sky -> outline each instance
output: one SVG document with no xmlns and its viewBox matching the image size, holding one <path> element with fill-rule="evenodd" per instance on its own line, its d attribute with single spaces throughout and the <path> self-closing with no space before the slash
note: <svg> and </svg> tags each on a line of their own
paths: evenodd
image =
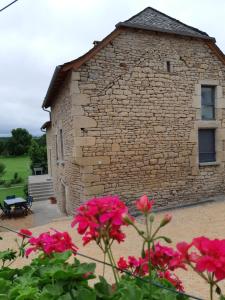
<svg viewBox="0 0 225 300">
<path fill-rule="evenodd" d="M 48 114 L 42 110 L 41 105 L 46 94 L 53 73 L 56 66 L 76 58 L 88 51 L 93 45 L 93 40 L 101 40 L 114 29 L 116 24 L 129 18 L 148 6 L 155 8 L 187 24 L 206 32 L 216 38 L 218 47 L 225 53 L 225 0 L 81 0 L 19 0 L 0 14 L 0 136 L 8 136 L 13 128 L 26 128 L 32 135 L 41 135 L 40 127 L 49 118 Z M 12 1 L 13 0 L 0 0 L 0 9 Z"/>
</svg>

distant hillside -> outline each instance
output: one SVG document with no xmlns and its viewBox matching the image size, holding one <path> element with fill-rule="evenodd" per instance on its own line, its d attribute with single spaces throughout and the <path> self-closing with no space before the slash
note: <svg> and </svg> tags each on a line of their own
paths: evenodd
<svg viewBox="0 0 225 300">
<path fill-rule="evenodd" d="M 8 142 L 7 141 L 11 138 L 9 137 L 0 137 L 0 141 Z"/>
</svg>

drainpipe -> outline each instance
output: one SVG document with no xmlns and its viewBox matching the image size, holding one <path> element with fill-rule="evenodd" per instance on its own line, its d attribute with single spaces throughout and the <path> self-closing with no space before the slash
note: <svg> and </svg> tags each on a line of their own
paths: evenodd
<svg viewBox="0 0 225 300">
<path fill-rule="evenodd" d="M 49 114 L 49 118 L 51 122 L 51 111 L 46 109 L 43 104 L 42 107 L 43 111 L 50 113 Z M 45 133 L 46 133 L 47 130 L 45 130 L 41 128 L 41 131 Z"/>
</svg>

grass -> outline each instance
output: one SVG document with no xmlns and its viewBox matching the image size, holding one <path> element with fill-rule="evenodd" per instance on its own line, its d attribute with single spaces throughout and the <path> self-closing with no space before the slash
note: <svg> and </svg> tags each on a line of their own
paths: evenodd
<svg viewBox="0 0 225 300">
<path fill-rule="evenodd" d="M 11 180 L 14 176 L 14 173 L 17 172 L 19 177 L 22 177 L 23 181 L 23 182 L 17 185 L 12 185 L 12 186 L 8 188 L 4 188 L 3 186 L 0 186 L 0 202 L 1 202 L 9 195 L 15 195 L 20 197 L 24 197 L 24 191 L 23 193 L 24 185 L 27 181 L 28 176 L 31 174 L 30 167 L 30 160 L 28 156 L 10 157 L 4 157 L 0 156 L 0 162 L 5 164 L 6 168 L 6 172 L 5 173 L 1 178 L 7 181 Z"/>
<path fill-rule="evenodd" d="M 30 174 L 30 160 L 28 156 L 10 157 L 4 157 L 0 156 L 0 162 L 5 164 L 6 168 L 6 172 L 2 177 L 2 179 L 7 180 L 9 180 L 13 178 L 15 172 L 17 172 L 19 176 L 23 178 L 25 180 L 27 180 L 27 178 Z"/>
</svg>

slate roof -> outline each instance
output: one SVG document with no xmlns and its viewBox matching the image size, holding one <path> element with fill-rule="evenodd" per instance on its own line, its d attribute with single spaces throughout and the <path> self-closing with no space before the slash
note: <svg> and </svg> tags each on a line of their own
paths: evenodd
<svg viewBox="0 0 225 300">
<path fill-rule="evenodd" d="M 123 22 L 118 23 L 115 27 L 130 27 L 150 30 L 155 31 L 171 33 L 187 36 L 197 37 L 207 39 L 211 39 L 208 34 L 196 28 L 187 25 L 151 7 L 147 7 L 142 11 L 129 19 Z"/>
</svg>

